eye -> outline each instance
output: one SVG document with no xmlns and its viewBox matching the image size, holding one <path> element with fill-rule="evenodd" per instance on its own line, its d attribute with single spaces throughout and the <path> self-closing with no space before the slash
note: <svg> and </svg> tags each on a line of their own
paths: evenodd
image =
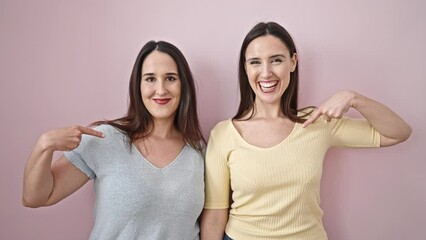
<svg viewBox="0 0 426 240">
<path fill-rule="evenodd" d="M 167 75 L 166 80 L 171 82 L 172 81 L 178 80 L 177 79 L 177 78 L 173 76 L 168 76 Z"/>
<path fill-rule="evenodd" d="M 144 79 L 146 82 L 154 82 L 155 80 L 155 78 L 153 77 L 148 77 Z"/>
<path fill-rule="evenodd" d="M 258 65 L 262 63 L 258 60 L 250 60 L 249 63 L 251 65 Z"/>
<path fill-rule="evenodd" d="M 274 64 L 279 64 L 283 62 L 283 59 L 279 58 L 276 58 L 272 59 L 271 63 Z"/>
</svg>

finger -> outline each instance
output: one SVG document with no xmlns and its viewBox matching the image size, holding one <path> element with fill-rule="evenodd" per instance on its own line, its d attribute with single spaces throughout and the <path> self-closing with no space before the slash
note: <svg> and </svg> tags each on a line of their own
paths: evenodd
<svg viewBox="0 0 426 240">
<path fill-rule="evenodd" d="M 78 127 L 82 134 L 90 135 L 93 136 L 103 138 L 105 137 L 105 134 L 99 131 L 97 131 L 91 128 L 80 126 Z"/>
<path fill-rule="evenodd" d="M 320 117 L 327 122 L 330 122 L 332 118 L 333 117 L 328 116 L 330 115 L 324 114 Z"/>
<path fill-rule="evenodd" d="M 329 120 L 326 121 L 330 121 L 332 119 L 338 119 L 342 118 L 342 114 L 345 113 L 341 110 L 333 110 L 335 111 L 331 111 L 324 114 L 325 117 L 325 115 L 329 118 L 331 119 Z"/>
<path fill-rule="evenodd" d="M 305 121 L 302 126 L 304 128 L 308 126 L 312 123 L 316 121 L 322 114 L 317 108 L 312 114 L 310 118 Z"/>
<path fill-rule="evenodd" d="M 334 115 L 333 114 L 332 118 L 337 119 L 341 119 L 342 117 L 342 115 L 336 115 L 338 114 Z"/>
<path fill-rule="evenodd" d="M 66 149 L 66 151 L 71 151 L 77 148 L 78 148 L 79 144 L 80 143 L 75 143 L 77 144 L 72 144 L 71 146 L 67 146 Z"/>
</svg>

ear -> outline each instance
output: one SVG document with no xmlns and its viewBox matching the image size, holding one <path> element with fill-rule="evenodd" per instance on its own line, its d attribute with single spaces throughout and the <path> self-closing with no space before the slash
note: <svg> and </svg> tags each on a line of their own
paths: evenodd
<svg viewBox="0 0 426 240">
<path fill-rule="evenodd" d="M 298 58 L 297 53 L 294 53 L 291 59 L 291 72 L 294 72 L 298 62 Z"/>
</svg>

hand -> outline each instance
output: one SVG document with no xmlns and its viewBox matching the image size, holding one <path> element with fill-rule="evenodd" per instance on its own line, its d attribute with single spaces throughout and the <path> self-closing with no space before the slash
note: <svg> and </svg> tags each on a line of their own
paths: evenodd
<svg viewBox="0 0 426 240">
<path fill-rule="evenodd" d="M 101 138 L 105 137 L 104 133 L 95 130 L 91 128 L 75 125 L 73 126 L 57 129 L 52 130 L 45 133 L 40 137 L 38 145 L 41 145 L 43 150 L 62 151 L 70 151 L 78 147 L 81 141 L 81 138 L 83 134 L 89 135 Z"/>
<path fill-rule="evenodd" d="M 334 95 L 324 103 L 319 106 L 311 115 L 310 118 L 305 121 L 302 126 L 305 128 L 306 127 L 317 120 L 320 116 L 328 122 L 332 120 L 331 119 L 335 118 L 336 119 L 340 119 L 351 107 L 355 107 L 354 100 L 356 96 L 355 92 L 347 90 L 338 92 Z"/>
</svg>

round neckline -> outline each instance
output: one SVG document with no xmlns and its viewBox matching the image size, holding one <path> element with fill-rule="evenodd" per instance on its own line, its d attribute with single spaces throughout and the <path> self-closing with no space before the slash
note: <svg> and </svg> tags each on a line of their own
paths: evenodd
<svg viewBox="0 0 426 240">
<path fill-rule="evenodd" d="M 246 145 L 252 148 L 260 150 L 270 150 L 275 148 L 279 146 L 288 140 L 294 133 L 299 126 L 299 125 L 301 125 L 296 122 L 293 127 L 289 134 L 281 141 L 274 145 L 269 147 L 263 147 L 257 146 L 248 142 L 240 133 L 235 126 L 233 122 L 233 120 L 232 118 L 228 120 L 230 125 L 231 125 L 232 130 L 235 132 L 239 139 L 241 141 Z"/>
</svg>

